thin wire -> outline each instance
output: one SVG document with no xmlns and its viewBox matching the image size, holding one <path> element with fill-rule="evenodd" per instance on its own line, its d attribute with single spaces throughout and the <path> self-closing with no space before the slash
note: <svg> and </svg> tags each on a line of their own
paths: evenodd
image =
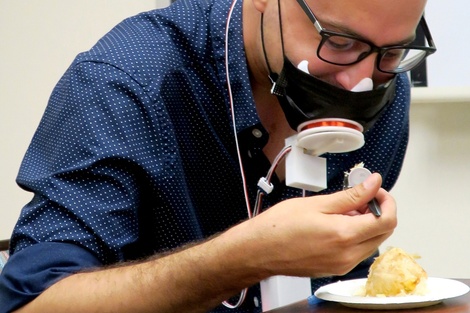
<svg viewBox="0 0 470 313">
<path fill-rule="evenodd" d="M 243 166 L 241 156 L 237 134 L 235 112 L 234 104 L 229 72 L 228 38 L 230 22 L 234 8 L 238 0 L 234 0 L 230 8 L 227 20 L 225 32 L 225 65 L 227 84 L 232 119 L 232 123 L 239 165 L 242 178 L 245 200 L 248 217 L 251 218 L 258 214 L 260 210 L 262 202 L 263 193 L 258 190 L 255 206 L 255 211 L 252 212 L 250 204 L 247 184 Z M 280 161 L 287 153 L 291 151 L 291 147 L 289 146 L 283 149 L 274 160 L 267 175 L 267 181 L 270 182 L 272 176 Z M 241 292 L 237 303 L 232 304 L 227 301 L 223 301 L 222 304 L 226 307 L 232 309 L 238 308 L 245 300 L 248 288 L 244 288 Z"/>
<path fill-rule="evenodd" d="M 273 162 L 268 172 L 267 179 L 269 183 L 275 170 L 282 159 L 292 150 L 292 146 L 285 146 L 276 157 Z"/>
<path fill-rule="evenodd" d="M 271 183 L 271 179 L 278 165 L 283 158 L 292 150 L 292 146 L 285 146 L 276 157 L 273 162 L 266 176 L 266 181 L 269 185 Z M 253 217 L 257 215 L 261 212 L 262 202 L 263 197 L 265 193 L 260 189 L 258 189 L 257 195 L 254 207 L 253 216 Z"/>
<path fill-rule="evenodd" d="M 226 24 L 225 35 L 225 65 L 226 75 L 230 105 L 231 112 L 232 118 L 233 129 L 236 147 L 240 170 L 242 178 L 245 200 L 248 217 L 251 218 L 252 214 L 249 201 L 248 190 L 242 162 L 237 134 L 235 114 L 234 104 L 229 73 L 228 42 L 229 26 L 233 11 L 236 4 L 238 0 L 234 0 L 230 8 Z M 241 291 L 240 296 L 236 304 L 231 304 L 227 301 L 223 301 L 222 304 L 226 307 L 232 309 L 238 308 L 244 301 L 247 293 L 248 288 L 246 288 Z"/>
<path fill-rule="evenodd" d="M 244 301 L 245 300 L 248 288 L 246 288 L 241 291 L 240 296 L 236 304 L 231 304 L 227 301 L 224 301 L 223 304 L 226 307 L 230 309 L 235 309 L 239 307 Z"/>
<path fill-rule="evenodd" d="M 240 170 L 242 177 L 243 186 L 248 217 L 250 218 L 252 217 L 252 213 L 249 201 L 248 190 L 241 157 L 237 135 L 236 122 L 234 104 L 231 86 L 229 71 L 228 44 L 228 39 L 229 27 L 232 14 L 235 6 L 238 0 L 234 0 L 230 8 L 229 13 L 227 20 L 225 34 L 225 65 L 226 75 L 230 105 L 230 107 L 232 114 L 232 124 L 236 146 L 237 153 Z"/>
</svg>

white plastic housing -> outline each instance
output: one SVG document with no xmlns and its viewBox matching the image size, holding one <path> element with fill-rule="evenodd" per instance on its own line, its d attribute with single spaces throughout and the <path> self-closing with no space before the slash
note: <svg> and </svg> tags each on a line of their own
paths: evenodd
<svg viewBox="0 0 470 313">
<path fill-rule="evenodd" d="M 260 282 L 261 289 L 262 309 L 263 312 L 306 299 L 311 295 L 311 278 L 283 276 L 273 276 Z"/>
<path fill-rule="evenodd" d="M 292 149 L 286 157 L 286 185 L 297 188 L 317 192 L 327 188 L 327 170 L 326 159 L 319 156 L 325 153 L 339 153 L 353 151 L 358 149 L 364 145 L 364 137 L 362 133 L 362 126 L 356 122 L 343 119 L 323 119 L 307 122 L 299 126 L 300 132 L 286 139 L 286 145 L 291 146 Z M 309 123 L 324 125 L 328 125 L 308 128 Z M 341 125 L 339 124 L 349 125 L 353 127 L 335 126 L 327 126 L 330 125 Z"/>
<path fill-rule="evenodd" d="M 325 126 L 304 130 L 297 134 L 297 145 L 308 150 L 315 155 L 320 155 L 324 153 L 339 153 L 353 151 L 358 149 L 364 145 L 364 136 L 360 131 L 350 128 L 334 126 Z"/>
<path fill-rule="evenodd" d="M 326 188 L 327 186 L 327 168 L 326 159 L 324 158 L 304 153 L 304 149 L 298 146 L 294 142 L 292 145 L 292 149 L 286 157 L 286 185 L 297 188 L 307 190 L 318 192 Z M 285 140 L 288 145 L 290 140 L 296 141 L 296 135 Z"/>
</svg>

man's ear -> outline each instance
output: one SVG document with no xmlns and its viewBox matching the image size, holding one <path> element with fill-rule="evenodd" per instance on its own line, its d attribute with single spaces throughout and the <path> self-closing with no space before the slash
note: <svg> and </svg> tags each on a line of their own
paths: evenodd
<svg viewBox="0 0 470 313">
<path fill-rule="evenodd" d="M 270 0 L 245 0 L 248 1 L 252 1 L 254 6 L 260 13 L 264 13 L 264 11 L 266 8 L 267 2 Z M 279 1 L 281 0 L 277 0 Z"/>
</svg>

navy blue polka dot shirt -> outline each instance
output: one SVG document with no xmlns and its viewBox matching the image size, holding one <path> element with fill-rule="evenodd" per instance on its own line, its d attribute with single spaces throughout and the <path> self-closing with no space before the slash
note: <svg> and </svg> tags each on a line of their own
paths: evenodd
<svg viewBox="0 0 470 313">
<path fill-rule="evenodd" d="M 79 54 L 54 89 L 46 110 L 23 161 L 17 180 L 21 187 L 33 193 L 34 197 L 23 209 L 11 239 L 11 257 L 0 277 L 0 312 L 8 312 L 30 301 L 60 278 L 83 269 L 143 258 L 215 234 L 247 218 L 247 214 L 232 125 L 227 86 L 224 47 L 226 22 L 231 2 L 227 0 L 180 0 L 167 8 L 143 13 L 125 20 L 109 32 L 89 51 Z M 365 134 L 366 144 L 360 150 L 342 154 L 327 154 L 329 188 L 321 193 L 329 193 L 342 189 L 343 172 L 361 161 L 372 171 L 381 173 L 384 178 L 383 188 L 391 189 L 400 171 L 408 139 L 409 82 L 405 75 L 398 78 L 395 100 L 372 128 Z M 243 45 L 241 17 L 241 1 L 237 2 L 231 19 L 229 34 L 229 71 L 235 107 L 236 125 L 251 201 L 255 199 L 257 179 L 266 175 L 270 165 L 261 151 L 269 136 L 260 124 L 252 96 Z M 219 306 L 214 312 L 261 312 L 259 287 L 252 287 L 243 306 L 235 311 Z M 300 196 L 302 192 L 275 181 L 275 192 L 264 199 L 266 207 L 286 198 Z M 369 262 L 356 271 L 365 276 Z"/>
</svg>

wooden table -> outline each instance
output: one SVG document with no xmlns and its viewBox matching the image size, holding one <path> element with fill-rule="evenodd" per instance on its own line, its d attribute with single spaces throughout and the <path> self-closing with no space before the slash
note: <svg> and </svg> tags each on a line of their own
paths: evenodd
<svg viewBox="0 0 470 313">
<path fill-rule="evenodd" d="M 358 313 L 366 311 L 369 312 L 379 312 L 379 311 L 360 310 L 346 307 L 338 303 L 325 301 L 315 305 L 308 305 L 307 299 L 287 306 L 269 311 L 269 313 Z M 432 306 L 415 309 L 385 310 L 380 312 L 388 313 L 419 313 L 423 312 L 430 313 L 428 312 L 441 313 L 470 313 L 470 292 L 459 297 L 445 300 L 441 303 Z M 470 286 L 470 279 L 457 279 L 460 281 Z"/>
</svg>

